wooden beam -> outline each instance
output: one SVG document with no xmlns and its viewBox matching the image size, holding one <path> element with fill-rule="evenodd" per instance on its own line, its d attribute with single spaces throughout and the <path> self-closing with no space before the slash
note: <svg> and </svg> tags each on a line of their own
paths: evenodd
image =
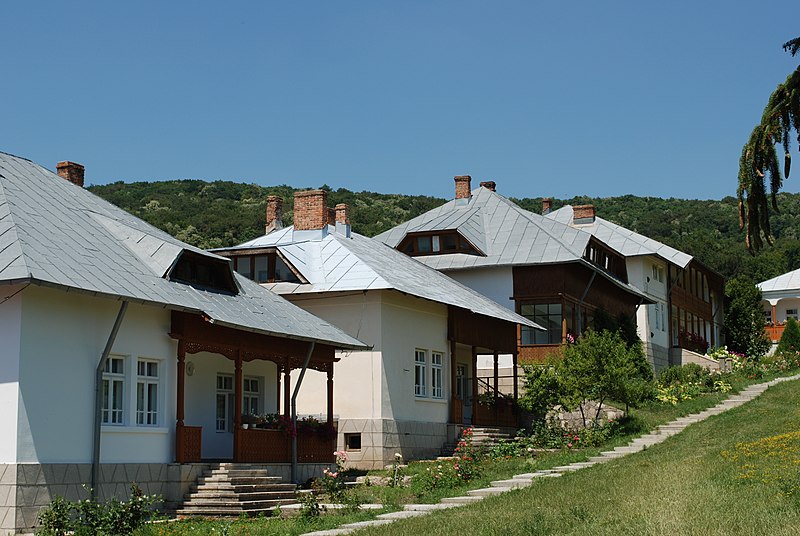
<svg viewBox="0 0 800 536">
<path fill-rule="evenodd" d="M 242 360 L 240 354 L 235 357 L 235 376 L 234 395 L 235 399 L 234 404 L 234 461 L 239 461 L 240 455 L 240 446 L 239 444 L 240 430 L 242 426 L 242 409 L 243 381 Z"/>
<path fill-rule="evenodd" d="M 334 395 L 333 368 L 332 364 L 330 368 L 327 372 L 327 422 L 328 426 L 333 426 L 333 419 L 334 411 L 333 413 Z"/>
</svg>

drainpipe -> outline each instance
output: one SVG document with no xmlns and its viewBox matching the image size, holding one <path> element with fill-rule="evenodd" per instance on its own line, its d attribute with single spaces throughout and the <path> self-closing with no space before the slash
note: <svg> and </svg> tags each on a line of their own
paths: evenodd
<svg viewBox="0 0 800 536">
<path fill-rule="evenodd" d="M 102 391 L 103 373 L 110 353 L 128 306 L 128 301 L 123 301 L 121 305 L 114 324 L 96 369 L 95 384 L 95 397 L 94 416 L 93 439 L 93 450 L 90 494 L 92 499 L 96 498 L 99 479 L 100 465 L 101 428 L 102 420 Z"/>
<path fill-rule="evenodd" d="M 291 398 L 291 416 L 293 427 L 295 431 L 291 444 L 291 479 L 294 484 L 298 483 L 297 476 L 297 426 L 296 403 L 296 399 L 313 352 L 315 347 L 315 342 L 312 342 L 310 346 Z"/>
<path fill-rule="evenodd" d="M 598 272 L 593 271 L 589 281 L 582 294 L 580 298 L 578 303 L 577 318 L 578 329 L 580 330 L 580 333 L 583 333 L 582 318 L 582 307 L 585 299 L 596 276 Z"/>
</svg>

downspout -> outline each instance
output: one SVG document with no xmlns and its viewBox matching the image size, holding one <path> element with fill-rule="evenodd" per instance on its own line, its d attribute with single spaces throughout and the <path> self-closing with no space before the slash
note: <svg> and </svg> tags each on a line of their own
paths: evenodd
<svg viewBox="0 0 800 536">
<path fill-rule="evenodd" d="M 593 271 L 591 277 L 580 298 L 578 303 L 577 318 L 578 329 L 580 330 L 580 333 L 583 333 L 582 320 L 582 307 L 585 299 L 595 278 L 597 274 L 597 271 Z"/>
<path fill-rule="evenodd" d="M 121 305 L 114 324 L 96 369 L 95 386 L 94 422 L 93 431 L 93 452 L 90 494 L 92 499 L 96 499 L 99 478 L 100 466 L 101 429 L 102 419 L 102 389 L 103 375 L 106 364 L 128 306 L 128 301 L 123 301 Z"/>
<path fill-rule="evenodd" d="M 297 426 L 296 403 L 296 399 L 313 352 L 315 347 L 315 342 L 312 342 L 310 346 L 291 398 L 291 418 L 294 431 L 291 444 L 291 481 L 298 484 L 297 475 Z"/>
</svg>

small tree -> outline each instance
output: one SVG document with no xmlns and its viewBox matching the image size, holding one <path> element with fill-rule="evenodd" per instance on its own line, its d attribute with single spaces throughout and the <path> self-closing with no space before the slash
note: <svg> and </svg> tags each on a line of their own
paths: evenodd
<svg viewBox="0 0 800 536">
<path fill-rule="evenodd" d="M 728 349 L 755 358 L 763 356 L 769 348 L 770 342 L 767 338 L 764 328 L 763 313 L 761 303 L 761 292 L 750 279 L 743 277 L 731 279 L 726 285 L 725 292 L 728 303 L 725 315 L 724 328 Z"/>
<path fill-rule="evenodd" d="M 800 352 L 800 325 L 795 319 L 790 317 L 787 320 L 780 340 L 777 349 L 778 352 L 783 353 L 796 353 Z"/>
<path fill-rule="evenodd" d="M 574 345 L 567 346 L 564 352 L 564 357 L 558 371 L 562 394 L 562 404 L 569 409 L 579 408 L 586 426 L 588 417 L 583 413 L 585 404 L 590 401 L 596 401 L 598 405 L 595 415 L 590 418 L 595 422 L 599 420 L 603 405 L 607 400 L 612 399 L 630 405 L 636 405 L 648 391 L 645 387 L 652 379 L 652 372 L 646 362 L 640 345 L 628 346 L 619 332 L 589 330 L 582 335 Z"/>
<path fill-rule="evenodd" d="M 544 420 L 548 412 L 554 407 L 562 403 L 561 399 L 562 391 L 558 372 L 561 362 L 560 357 L 552 357 L 542 364 L 523 364 L 524 376 L 523 375 L 524 386 L 523 394 L 518 398 L 518 405 L 531 414 L 534 420 Z"/>
</svg>

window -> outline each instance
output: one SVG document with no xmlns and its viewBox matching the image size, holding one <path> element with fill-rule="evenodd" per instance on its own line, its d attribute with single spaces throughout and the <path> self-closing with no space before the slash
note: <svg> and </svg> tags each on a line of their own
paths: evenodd
<svg viewBox="0 0 800 536">
<path fill-rule="evenodd" d="M 664 273 L 663 268 L 660 267 L 656 265 L 652 265 L 652 276 L 653 280 L 658 282 L 663 283 L 664 279 Z"/>
<path fill-rule="evenodd" d="M 124 414 L 124 386 L 125 380 L 124 363 L 124 359 L 120 357 L 109 357 L 106 363 L 103 375 L 102 392 L 103 403 L 102 404 L 102 423 L 119 425 L 123 424 Z"/>
<path fill-rule="evenodd" d="M 456 396 L 460 399 L 465 401 L 467 389 L 467 384 L 466 365 L 462 364 L 457 364 L 456 371 Z"/>
<path fill-rule="evenodd" d="M 276 250 L 258 250 L 258 253 L 252 254 L 239 254 L 232 257 L 234 270 L 243 276 L 260 283 L 277 282 L 283 282 L 302 283 L 297 274 L 282 257 L 278 254 Z"/>
<path fill-rule="evenodd" d="M 415 350 L 415 395 L 419 397 L 425 397 L 427 394 L 427 381 L 426 377 L 427 369 L 427 352 L 424 350 Z"/>
<path fill-rule="evenodd" d="M 137 425 L 158 426 L 158 396 L 159 374 L 159 362 L 155 361 L 139 359 L 137 363 L 137 398 L 136 421 Z"/>
<path fill-rule="evenodd" d="M 216 381 L 217 385 L 216 394 L 216 432 L 227 432 L 232 431 L 233 415 L 234 406 L 233 402 L 234 392 L 233 386 L 234 380 L 233 376 L 219 374 Z"/>
<path fill-rule="evenodd" d="M 535 322 L 546 329 L 544 331 L 525 326 L 522 326 L 521 331 L 522 344 L 526 345 L 541 344 L 560 344 L 562 341 L 562 307 L 560 303 L 552 303 L 548 304 L 522 304 L 520 310 L 521 315 Z"/>
<path fill-rule="evenodd" d="M 475 255 L 483 255 L 477 250 L 470 243 L 455 230 L 434 233 L 418 234 L 413 234 L 406 236 L 403 240 L 396 248 L 411 256 L 420 255 L 458 253 L 463 253 Z"/>
<path fill-rule="evenodd" d="M 243 383 L 243 399 L 242 410 L 244 414 L 257 415 L 261 413 L 260 408 L 261 391 L 260 389 L 261 381 L 257 378 L 244 378 Z"/>
<path fill-rule="evenodd" d="M 168 275 L 168 279 L 195 286 L 235 294 L 239 292 L 235 283 L 228 263 L 221 259 L 212 258 L 189 250 L 184 250 Z"/>
<path fill-rule="evenodd" d="M 798 310 L 797 308 L 794 308 L 790 309 L 786 309 L 786 318 L 792 318 L 796 320 L 798 319 Z"/>
<path fill-rule="evenodd" d="M 361 451 L 361 433 L 345 433 L 344 438 L 345 450 L 350 451 Z"/>
<path fill-rule="evenodd" d="M 765 324 L 771 324 L 772 322 L 772 314 L 771 310 L 764 310 L 763 312 L 764 316 L 764 320 Z"/>
<path fill-rule="evenodd" d="M 431 396 L 434 398 L 443 398 L 443 354 L 439 352 L 432 352 L 431 357 Z"/>
</svg>

